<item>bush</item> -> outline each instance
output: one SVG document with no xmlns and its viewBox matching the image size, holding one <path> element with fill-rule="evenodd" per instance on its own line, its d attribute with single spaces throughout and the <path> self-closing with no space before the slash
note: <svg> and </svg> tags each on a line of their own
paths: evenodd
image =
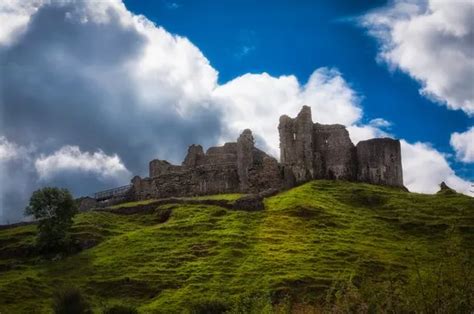
<svg viewBox="0 0 474 314">
<path fill-rule="evenodd" d="M 220 301 L 218 300 L 201 300 L 203 301 L 196 302 L 191 304 L 189 308 L 189 313 L 194 314 L 219 314 L 224 313 L 228 310 L 228 306 Z"/>
<path fill-rule="evenodd" d="M 103 311 L 103 314 L 138 314 L 138 311 L 135 307 L 126 305 L 115 305 L 108 308 Z"/>
<path fill-rule="evenodd" d="M 227 313 L 232 314 L 266 314 L 273 313 L 273 306 L 269 295 L 261 294 L 248 294 L 234 298 L 231 306 Z"/>
<path fill-rule="evenodd" d="M 74 288 L 69 288 L 60 292 L 55 296 L 53 306 L 53 312 L 56 314 L 79 314 L 92 313 L 90 306 L 84 298 L 80 292 L 80 291 Z"/>
</svg>

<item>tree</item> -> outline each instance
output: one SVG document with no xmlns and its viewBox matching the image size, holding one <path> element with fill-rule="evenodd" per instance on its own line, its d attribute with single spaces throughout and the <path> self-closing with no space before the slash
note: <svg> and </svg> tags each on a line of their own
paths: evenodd
<svg viewBox="0 0 474 314">
<path fill-rule="evenodd" d="M 66 189 L 61 189 L 53 187 L 46 187 L 33 192 L 29 204 L 25 210 L 25 215 L 32 215 L 38 222 L 37 229 L 38 227 L 37 243 L 39 248 L 43 251 L 54 251 L 62 248 L 67 244 L 69 230 L 72 225 L 72 220 L 77 211 L 77 206 L 70 192 Z"/>
</svg>

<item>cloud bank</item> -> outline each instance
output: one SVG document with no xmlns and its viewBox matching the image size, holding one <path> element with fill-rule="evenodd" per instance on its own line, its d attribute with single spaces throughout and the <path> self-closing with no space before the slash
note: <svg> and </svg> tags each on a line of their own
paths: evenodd
<svg viewBox="0 0 474 314">
<path fill-rule="evenodd" d="M 474 163 L 474 127 L 470 127 L 466 132 L 460 133 L 456 132 L 451 135 L 450 142 L 451 145 L 455 151 L 457 160 L 466 163 Z"/>
<path fill-rule="evenodd" d="M 47 180 L 59 173 L 67 171 L 75 172 L 76 171 L 90 173 L 97 175 L 99 179 L 114 179 L 119 182 L 129 179 L 131 175 L 117 155 L 109 156 L 102 151 L 92 153 L 86 152 L 82 152 L 78 146 L 65 146 L 52 154 L 47 156 L 41 155 L 35 162 L 35 167 L 41 180 Z"/>
<path fill-rule="evenodd" d="M 389 6 L 374 11 L 368 14 L 362 19 L 362 23 L 368 28 L 370 33 L 380 41 L 379 58 L 384 61 L 392 68 L 399 68 L 421 83 L 420 92 L 424 95 L 445 104 L 448 108 L 462 110 L 470 116 L 474 116 L 474 90 L 473 86 L 474 78 L 474 29 L 473 25 L 474 15 L 474 3 L 468 0 L 445 1 L 437 0 L 412 1 L 408 0 L 396 0 Z"/>
<path fill-rule="evenodd" d="M 402 161 L 404 180 L 404 185 L 411 191 L 415 191 L 421 193 L 436 193 L 439 189 L 439 184 L 443 181 L 449 186 L 462 193 L 473 196 L 472 187 L 473 183 L 458 177 L 449 165 L 446 156 L 435 149 L 428 144 L 419 142 L 411 144 L 403 140 L 401 141 L 402 155 Z"/>
<path fill-rule="evenodd" d="M 198 48 L 186 38 L 168 32 L 143 16 L 130 13 L 120 0 L 94 2 L 72 1 L 8 1 L 0 4 L 0 15 L 7 23 L 0 30 L 0 108 L 2 117 L 0 135 L 0 165 L 2 169 L 1 204 L 1 222 L 21 219 L 22 211 L 31 192 L 40 186 L 57 185 L 71 189 L 77 196 L 128 183 L 132 174 L 144 175 L 149 160 L 158 157 L 175 162 L 181 162 L 188 145 L 198 143 L 208 146 L 235 139 L 242 129 L 251 128 L 256 135 L 258 145 L 278 155 L 278 119 L 281 114 L 295 115 L 304 103 L 312 107 L 315 120 L 322 123 L 339 123 L 347 125 L 354 143 L 366 138 L 389 135 L 389 122 L 379 118 L 364 125 L 361 97 L 335 68 L 317 68 L 305 83 L 300 83 L 294 75 L 275 77 L 267 73 L 242 75 L 224 84 L 217 84 L 218 73 Z M 456 177 L 443 155 L 426 144 L 404 144 L 403 149 L 407 186 L 415 191 L 432 193 L 440 180 L 458 180 L 460 191 L 464 191 L 465 182 Z M 435 163 L 442 173 L 434 177 L 425 165 L 414 163 L 422 160 L 427 164 Z"/>
</svg>

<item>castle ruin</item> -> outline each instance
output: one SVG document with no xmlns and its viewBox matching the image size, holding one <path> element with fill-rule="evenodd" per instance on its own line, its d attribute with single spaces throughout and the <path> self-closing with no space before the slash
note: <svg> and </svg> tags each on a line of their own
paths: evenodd
<svg viewBox="0 0 474 314">
<path fill-rule="evenodd" d="M 327 125 L 312 122 L 311 107 L 304 106 L 297 117 L 293 119 L 285 115 L 280 118 L 279 128 L 280 142 L 280 160 L 286 182 L 290 186 L 314 179 L 336 179 L 402 187 L 403 183 L 400 141 L 388 138 L 379 138 L 362 141 L 354 146 L 345 127 L 339 124 Z"/>
<path fill-rule="evenodd" d="M 313 179 L 332 179 L 354 181 L 398 187 L 403 187 L 400 141 L 388 138 L 379 138 L 362 141 L 355 146 L 350 139 L 348 131 L 343 125 L 325 125 L 312 122 L 311 107 L 304 106 L 295 119 L 285 115 L 280 118 L 278 130 L 280 137 L 280 162 L 254 146 L 254 139 L 250 130 L 244 130 L 236 142 L 226 143 L 222 146 L 209 148 L 205 153 L 201 145 L 191 145 L 182 165 L 174 165 L 164 160 L 154 159 L 149 163 L 149 177 L 141 178 L 137 176 L 133 178 L 131 191 L 135 200 L 225 193 L 256 193 L 268 190 L 278 190 L 295 186 Z"/>
</svg>

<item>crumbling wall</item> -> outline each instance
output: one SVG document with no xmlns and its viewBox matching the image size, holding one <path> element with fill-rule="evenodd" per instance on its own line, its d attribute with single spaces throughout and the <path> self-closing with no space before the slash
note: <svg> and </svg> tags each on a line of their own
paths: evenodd
<svg viewBox="0 0 474 314">
<path fill-rule="evenodd" d="M 205 157 L 206 157 L 203 151 L 203 149 L 201 145 L 196 145 L 192 144 L 194 145 L 189 146 L 187 155 L 186 156 L 182 164 L 183 166 L 190 167 L 196 167 L 202 165 L 206 163 Z"/>
<path fill-rule="evenodd" d="M 296 162 L 295 145 L 295 140 L 294 119 L 292 119 L 286 115 L 282 115 L 279 120 L 279 126 L 278 126 L 280 142 L 280 162 L 284 165 L 292 165 Z"/>
<path fill-rule="evenodd" d="M 237 160 L 237 143 L 233 142 L 223 144 L 225 145 L 218 147 L 211 147 L 207 150 L 205 158 L 205 163 L 210 165 L 223 164 L 236 164 Z"/>
<path fill-rule="evenodd" d="M 253 162 L 252 166 L 249 170 L 249 188 L 246 190 L 255 193 L 270 189 L 279 189 L 283 187 L 283 174 L 282 169 L 276 159 L 255 148 L 253 150 Z"/>
<path fill-rule="evenodd" d="M 237 141 L 237 167 L 240 184 L 240 191 L 247 191 L 249 188 L 249 170 L 253 164 L 253 159 L 254 139 L 250 130 L 246 129 L 239 137 Z"/>
<path fill-rule="evenodd" d="M 311 115 L 311 108 L 307 106 L 303 106 L 303 107 L 295 119 L 295 145 L 296 161 L 293 167 L 294 174 L 297 182 L 311 180 L 314 176 L 314 168 L 313 145 L 314 145 L 313 138 L 313 123 Z"/>
<path fill-rule="evenodd" d="M 388 138 L 378 138 L 359 142 L 357 145 L 357 160 L 358 166 L 357 179 L 358 181 L 384 185 L 403 187 L 403 179 L 400 141 Z"/>
<path fill-rule="evenodd" d="M 345 127 L 337 124 L 331 125 L 315 124 L 312 120 L 310 107 L 304 105 L 297 117 L 293 119 L 285 115 L 280 118 L 278 129 L 280 136 L 280 152 L 281 164 L 274 158 L 255 147 L 254 139 L 250 130 L 244 130 L 236 142 L 226 143 L 222 146 L 209 148 L 205 153 L 201 145 L 191 145 L 181 166 L 173 165 L 166 161 L 157 159 L 150 162 L 150 178 L 135 177 L 132 181 L 135 199 L 159 198 L 224 193 L 256 193 L 270 189 L 275 190 L 292 187 L 296 184 L 315 179 L 336 179 L 358 181 L 395 186 L 403 186 L 400 142 L 392 139 L 374 139 L 360 142 L 357 146 L 354 146 Z"/>
<path fill-rule="evenodd" d="M 132 181 L 134 194 L 136 199 L 162 198 L 176 196 L 189 196 L 225 193 L 244 193 L 257 192 L 271 188 L 278 188 L 281 184 L 280 169 L 277 160 L 254 147 L 254 140 L 250 130 L 245 130 L 236 142 L 226 143 L 222 146 L 209 148 L 205 154 L 201 145 L 192 145 L 188 148 L 188 152 L 181 166 L 173 165 L 166 161 L 157 159 L 150 162 L 150 178 L 135 177 Z"/>
<path fill-rule="evenodd" d="M 158 196 L 158 191 L 156 187 L 157 186 L 153 184 L 153 179 L 160 177 L 158 176 L 154 177 L 142 178 L 139 176 L 135 176 L 131 181 L 132 185 L 133 197 L 135 200 L 139 200 L 150 199 L 155 198 L 157 194 Z"/>
<path fill-rule="evenodd" d="M 345 126 L 336 124 L 332 125 L 314 124 L 311 117 L 311 108 L 304 106 L 296 118 L 292 119 L 285 115 L 280 118 L 279 130 L 280 136 L 280 156 L 284 181 L 283 185 L 287 187 L 314 179 L 337 179 L 355 181 L 362 181 L 371 183 L 398 186 L 403 186 L 400 149 L 399 142 L 391 139 L 377 139 L 361 142 L 356 148 L 352 142 Z"/>
<path fill-rule="evenodd" d="M 283 166 L 291 169 L 292 176 L 296 183 L 304 182 L 310 180 L 314 177 L 313 137 L 313 124 L 311 116 L 311 108 L 307 106 L 303 106 L 303 108 L 295 119 L 292 119 L 285 115 L 280 118 L 279 130 L 280 138 L 280 160 Z"/>
<path fill-rule="evenodd" d="M 163 160 L 156 159 L 149 162 L 149 176 L 152 177 L 156 177 L 166 173 L 172 172 L 179 171 L 181 170 L 181 166 L 173 165 L 167 161 Z"/>
<path fill-rule="evenodd" d="M 331 125 L 325 125 L 317 123 L 314 126 L 314 161 L 315 169 L 313 178 L 320 179 L 332 179 L 355 180 L 356 176 L 356 156 L 355 147 L 350 139 L 349 134 L 345 127 L 337 124 Z"/>
<path fill-rule="evenodd" d="M 281 116 L 279 128 L 280 136 L 280 147 L 281 159 L 286 185 L 292 185 L 292 180 L 295 184 L 315 179 L 339 179 L 352 180 L 356 178 L 356 165 L 355 148 L 345 127 L 341 125 L 325 125 L 317 123 L 313 123 L 311 115 L 311 107 L 304 106 L 296 118 L 292 119 L 287 116 Z"/>
<path fill-rule="evenodd" d="M 140 200 L 154 198 L 164 198 L 178 196 L 192 196 L 209 194 L 230 193 L 234 193 L 238 191 L 239 187 L 239 182 L 236 168 L 231 166 L 226 166 L 212 167 L 205 165 L 194 169 L 190 168 L 177 172 L 166 173 L 156 177 L 143 179 L 139 178 L 132 181 L 136 199 Z"/>
</svg>

